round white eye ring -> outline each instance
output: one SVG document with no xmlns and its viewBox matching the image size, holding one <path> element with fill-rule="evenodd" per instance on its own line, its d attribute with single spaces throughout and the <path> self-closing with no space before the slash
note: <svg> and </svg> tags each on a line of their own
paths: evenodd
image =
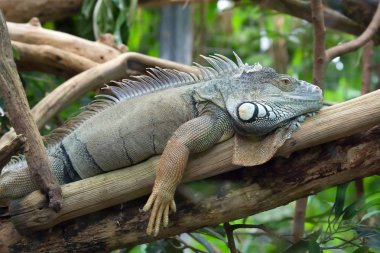
<svg viewBox="0 0 380 253">
<path fill-rule="evenodd" d="M 255 113 L 257 116 L 257 106 L 251 103 L 249 103 L 245 102 L 247 103 L 242 103 L 238 108 L 238 116 L 240 120 L 246 121 L 250 120 L 254 117 Z"/>
</svg>

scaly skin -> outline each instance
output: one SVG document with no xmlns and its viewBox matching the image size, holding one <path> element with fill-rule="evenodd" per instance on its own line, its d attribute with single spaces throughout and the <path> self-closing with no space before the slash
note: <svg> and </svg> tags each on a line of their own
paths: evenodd
<svg viewBox="0 0 380 253">
<path fill-rule="evenodd" d="M 277 149 L 293 131 L 295 120 L 298 116 L 319 110 L 322 106 L 322 92 L 318 87 L 282 74 L 278 74 L 272 69 L 254 65 L 246 65 L 237 57 L 237 65 L 223 56 L 217 55 L 206 59 L 214 68 L 199 67 L 201 75 L 197 77 L 171 70 L 151 69 L 152 74 L 148 76 L 136 77 L 137 81 L 126 80 L 117 87 L 107 87 L 113 92 L 114 96 L 104 95 L 108 102 L 96 102 L 70 126 L 71 130 L 52 145 L 47 146 L 54 173 L 62 184 L 88 177 L 101 173 L 130 166 L 158 154 L 162 154 L 156 169 L 156 178 L 152 192 L 143 210 L 148 211 L 152 209 L 147 230 L 147 234 L 158 235 L 162 223 L 166 227 L 169 222 L 169 210 L 175 211 L 174 193 L 182 178 L 190 154 L 205 151 L 217 143 L 230 138 L 235 134 L 239 136 L 257 136 L 265 139 L 264 143 L 275 143 Z M 11 199 L 20 198 L 37 189 L 24 160 L 20 159 L 7 165 L 0 174 L 0 203 L 7 204 Z M 263 162 L 271 157 L 255 160 Z M 270 154 L 276 153 L 271 149 Z"/>
<path fill-rule="evenodd" d="M 151 195 L 143 209 L 144 211 L 148 211 L 153 207 L 151 216 L 148 224 L 147 233 L 157 235 L 162 221 L 165 228 L 168 224 L 169 206 L 173 211 L 177 211 L 174 200 L 174 194 L 177 187 L 181 181 L 187 164 L 189 154 L 205 151 L 224 138 L 222 137 L 231 137 L 233 133 L 232 126 L 228 115 L 223 111 L 213 105 L 209 105 L 205 113 L 198 117 L 185 123 L 178 128 L 168 142 L 156 168 L 156 178 L 153 190 Z"/>
</svg>

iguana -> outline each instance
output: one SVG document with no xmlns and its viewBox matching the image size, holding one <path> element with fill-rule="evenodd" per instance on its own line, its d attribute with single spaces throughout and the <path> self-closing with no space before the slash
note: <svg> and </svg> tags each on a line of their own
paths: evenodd
<svg viewBox="0 0 380 253">
<path fill-rule="evenodd" d="M 198 75 L 168 69 L 150 68 L 145 75 L 123 80 L 105 88 L 109 93 L 103 94 L 76 117 L 47 137 L 47 150 L 53 171 L 60 184 L 64 184 L 113 170 L 124 168 L 143 161 L 152 156 L 162 154 L 156 168 L 156 177 L 151 195 L 143 209 L 145 211 L 152 209 L 146 233 L 157 235 L 161 225 L 168 226 L 169 209 L 175 211 L 174 193 L 181 180 L 190 154 L 205 151 L 217 143 L 235 136 L 234 162 L 243 165 L 255 165 L 269 160 L 295 129 L 306 114 L 319 110 L 322 105 L 322 90 L 316 86 L 283 74 L 278 74 L 273 68 L 245 64 L 234 52 L 237 63 L 224 56 L 217 54 L 203 58 L 209 62 L 211 66 L 203 66 L 195 63 Z M 5 166 L 0 177 L 0 202 L 6 205 L 10 200 L 22 197 L 33 191 L 38 189 L 23 157 L 18 157 Z M 252 142 L 250 136 L 256 137 Z"/>
</svg>

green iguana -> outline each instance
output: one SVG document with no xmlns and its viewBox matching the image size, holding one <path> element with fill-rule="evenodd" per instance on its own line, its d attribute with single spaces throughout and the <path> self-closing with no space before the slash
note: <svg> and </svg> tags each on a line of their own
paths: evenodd
<svg viewBox="0 0 380 253">
<path fill-rule="evenodd" d="M 318 87 L 283 74 L 279 74 L 271 68 L 244 64 L 235 53 L 237 64 L 222 55 L 217 54 L 205 58 L 213 67 L 202 66 L 196 63 L 198 75 L 181 72 L 174 70 L 155 68 L 148 69 L 148 75 L 134 77 L 134 80 L 124 80 L 113 86 L 105 86 L 113 95 L 103 94 L 84 111 L 48 137 L 47 151 L 54 173 L 60 184 L 64 184 L 106 172 L 131 166 L 155 155 L 162 154 L 156 169 L 156 177 L 152 192 L 143 210 L 152 210 L 148 224 L 147 233 L 157 235 L 161 225 L 168 226 L 169 209 L 175 211 L 174 193 L 181 180 L 190 154 L 205 151 L 217 143 L 231 138 L 236 132 L 234 158 L 235 163 L 245 165 L 255 165 L 269 160 L 278 149 L 299 125 L 299 121 L 304 119 L 304 115 L 319 110 L 322 105 L 322 91 Z M 12 199 L 20 198 L 38 189 L 33 180 L 24 158 L 18 157 L 5 166 L 0 177 L 0 202 L 5 205 Z M 256 136 L 256 141 L 251 142 L 250 138 L 244 136 Z"/>
</svg>

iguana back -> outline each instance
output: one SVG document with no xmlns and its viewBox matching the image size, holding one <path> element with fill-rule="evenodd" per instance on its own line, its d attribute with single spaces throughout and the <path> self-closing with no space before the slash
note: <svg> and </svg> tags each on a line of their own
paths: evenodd
<svg viewBox="0 0 380 253">
<path fill-rule="evenodd" d="M 93 176 L 97 174 L 130 166 L 157 154 L 162 154 L 156 169 L 156 180 L 150 197 L 144 207 L 145 211 L 152 209 L 147 232 L 157 234 L 162 222 L 165 227 L 168 223 L 169 208 L 175 212 L 174 192 L 181 180 L 190 154 L 207 150 L 217 143 L 230 138 L 235 134 L 235 153 L 243 155 L 244 164 L 256 165 L 267 161 L 292 133 L 298 126 L 300 116 L 320 109 L 322 105 L 322 92 L 318 87 L 283 74 L 257 64 L 247 66 L 236 54 L 237 64 L 220 54 L 205 58 L 213 67 L 198 66 L 199 76 L 172 70 L 150 69 L 150 75 L 135 77 L 135 80 L 124 80 L 115 86 L 107 86 L 113 95 L 104 95 L 88 107 L 87 110 L 51 135 L 47 149 L 54 173 L 61 184 Z M 37 189 L 24 159 L 19 157 L 10 162 L 3 170 L 0 176 L 0 202 L 6 205 L 9 200 L 21 197 Z M 255 136 L 260 145 L 242 144 L 246 139 L 238 136 Z M 251 152 L 249 146 L 256 148 Z M 250 151 L 242 153 L 242 149 Z M 244 162 L 251 159 L 250 163 Z"/>
</svg>

